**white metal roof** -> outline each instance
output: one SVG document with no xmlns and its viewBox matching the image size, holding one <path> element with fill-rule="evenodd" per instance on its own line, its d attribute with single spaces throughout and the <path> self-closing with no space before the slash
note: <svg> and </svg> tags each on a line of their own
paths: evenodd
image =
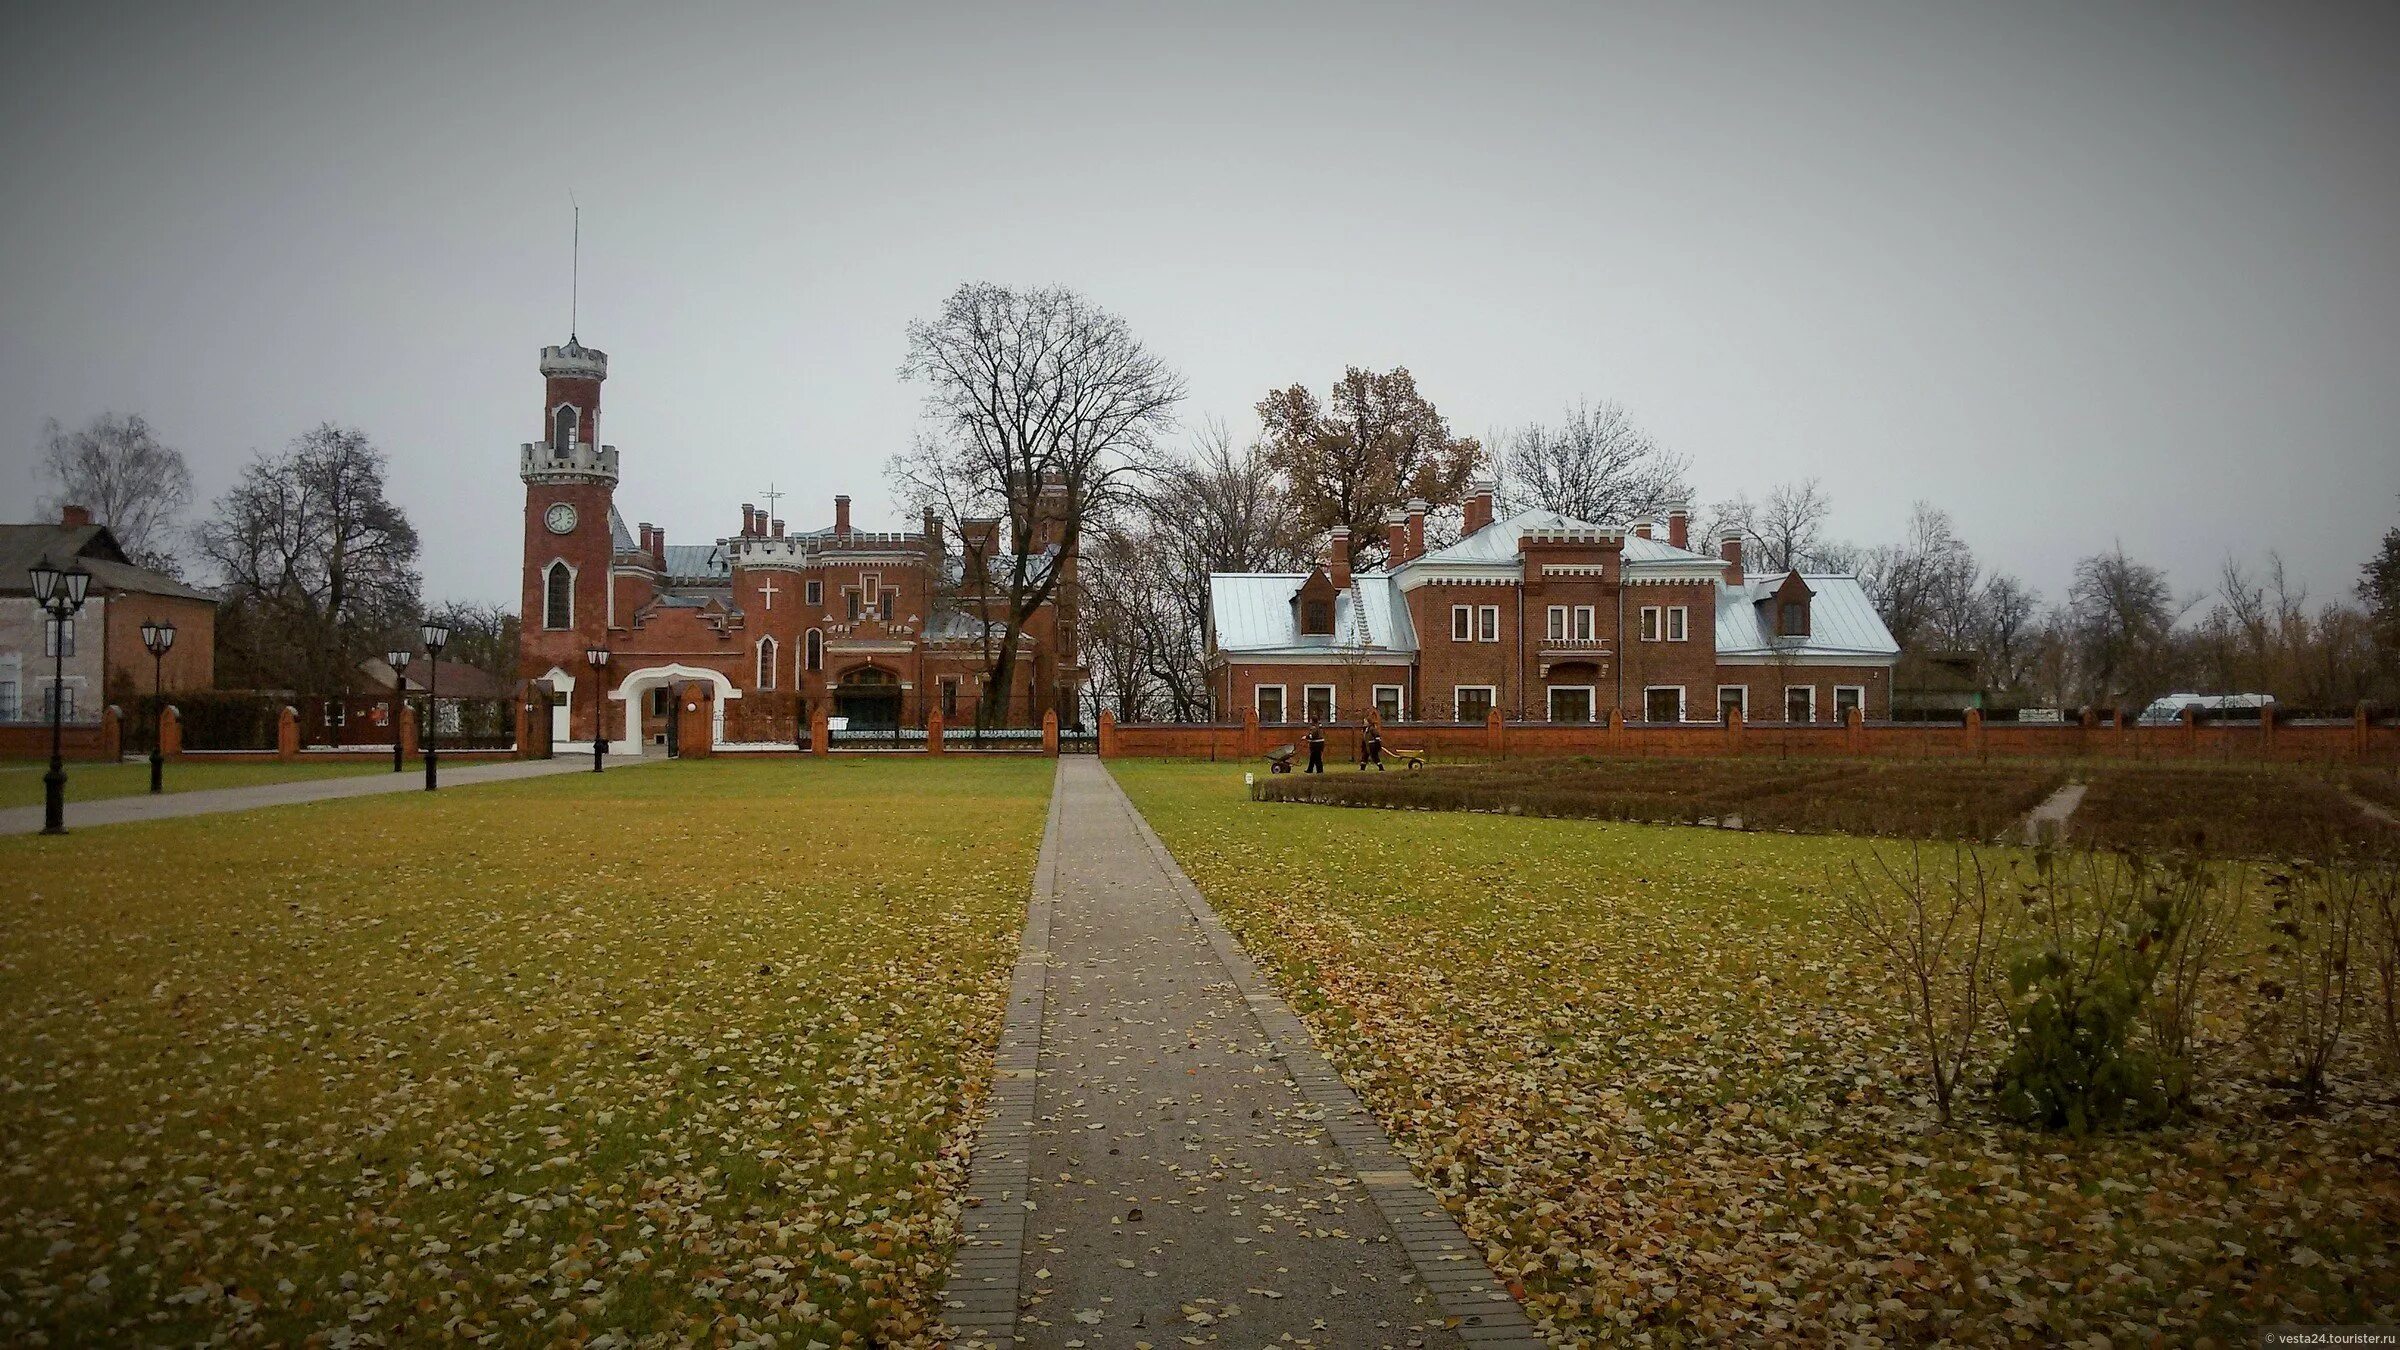
<svg viewBox="0 0 2400 1350">
<path fill-rule="evenodd" d="M 1803 639 L 1770 640 L 1773 618 L 1771 598 L 1787 574 L 1776 574 L 1720 589 L 1716 613 L 1716 647 L 1719 656 L 1828 656 L 1897 657 L 1899 649 L 1858 580 L 1852 576 L 1803 574 L 1802 578 L 1812 592 L 1809 635 Z"/>
<path fill-rule="evenodd" d="M 1544 509 L 1533 509 L 1494 523 L 1444 548 L 1431 551 L 1403 566 L 1426 564 L 1512 564 L 1518 560 L 1520 539 L 1528 532 L 1599 528 L 1590 523 Z M 1665 563 L 1722 563 L 1716 556 L 1679 549 L 1659 539 L 1644 539 L 1625 530 L 1622 558 L 1628 564 Z"/>
<path fill-rule="evenodd" d="M 1293 599 L 1309 573 L 1221 573 L 1210 576 L 1211 622 L 1218 650 L 1249 655 L 1330 653 L 1340 649 L 1366 648 L 1372 653 L 1404 656 L 1415 652 L 1416 642 L 1408 611 L 1391 576 L 1379 572 L 1354 575 L 1352 588 L 1336 593 L 1335 631 L 1330 637 L 1299 634 Z"/>
</svg>

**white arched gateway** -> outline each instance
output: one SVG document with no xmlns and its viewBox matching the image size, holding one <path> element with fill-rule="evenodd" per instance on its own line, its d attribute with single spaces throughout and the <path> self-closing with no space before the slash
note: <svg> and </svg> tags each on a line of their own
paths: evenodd
<svg viewBox="0 0 2400 1350">
<path fill-rule="evenodd" d="M 638 753 L 642 750 L 641 697 L 654 688 L 684 680 L 705 680 L 716 685 L 717 696 L 713 707 L 711 736 L 714 743 L 723 745 L 726 703 L 743 696 L 727 676 L 716 670 L 672 663 L 640 669 L 626 676 L 609 694 L 609 698 L 625 703 L 625 739 L 611 749 Z"/>
</svg>

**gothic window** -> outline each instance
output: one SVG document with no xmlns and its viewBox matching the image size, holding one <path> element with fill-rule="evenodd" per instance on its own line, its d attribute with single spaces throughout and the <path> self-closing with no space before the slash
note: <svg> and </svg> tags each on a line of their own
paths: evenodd
<svg viewBox="0 0 2400 1350">
<path fill-rule="evenodd" d="M 544 629 L 562 630 L 573 628 L 572 571 L 562 560 L 553 562 L 545 572 Z"/>
<path fill-rule="evenodd" d="M 758 647 L 756 689 L 770 691 L 776 688 L 778 645 L 772 637 L 761 638 Z"/>
<path fill-rule="evenodd" d="M 577 439 L 579 418 L 578 411 L 572 404 L 561 404 L 553 413 L 552 447 L 554 455 L 564 456 L 570 453 Z"/>
<path fill-rule="evenodd" d="M 804 645 L 805 669 L 812 672 L 823 670 L 823 640 L 821 630 L 809 629 L 806 635 Z"/>
</svg>

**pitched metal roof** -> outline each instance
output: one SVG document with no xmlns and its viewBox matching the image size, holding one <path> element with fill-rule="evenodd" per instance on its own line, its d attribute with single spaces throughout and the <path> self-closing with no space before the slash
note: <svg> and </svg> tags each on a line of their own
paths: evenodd
<svg viewBox="0 0 2400 1350">
<path fill-rule="evenodd" d="M 54 524 L 0 524 L 0 594 L 31 594 L 30 568 L 46 558 L 61 568 L 72 562 L 79 563 L 92 576 L 92 586 L 98 593 L 140 593 L 216 603 L 218 597 L 166 575 L 128 562 L 113 535 L 102 525 L 69 526 Z"/>
<path fill-rule="evenodd" d="M 1365 647 L 1369 654 L 1402 657 L 1415 653 L 1417 639 L 1395 580 L 1384 572 L 1354 574 L 1352 587 L 1336 593 L 1335 633 L 1328 635 L 1299 634 L 1293 598 L 1310 573 L 1214 573 L 1210 579 L 1211 624 L 1218 650 L 1252 656 L 1326 654 Z"/>
<path fill-rule="evenodd" d="M 1432 550 L 1403 566 L 1427 564 L 1510 564 L 1518 560 L 1520 539 L 1528 532 L 1601 528 L 1592 524 L 1543 509 L 1532 509 L 1491 524 L 1442 549 Z M 1676 548 L 1662 540 L 1641 538 L 1626 530 L 1622 558 L 1628 564 L 1671 563 L 1722 563 L 1716 556 Z"/>
<path fill-rule="evenodd" d="M 1718 656 L 1854 656 L 1880 658 L 1897 657 L 1899 649 L 1857 578 L 1843 575 L 1801 574 L 1811 592 L 1809 636 L 1792 639 L 1773 639 L 1773 595 L 1788 574 L 1778 573 L 1720 589 L 1716 613 L 1716 644 Z"/>
<path fill-rule="evenodd" d="M 730 579 L 731 569 L 725 549 L 714 543 L 694 545 L 668 545 L 665 549 L 666 576 L 670 581 Z"/>
</svg>

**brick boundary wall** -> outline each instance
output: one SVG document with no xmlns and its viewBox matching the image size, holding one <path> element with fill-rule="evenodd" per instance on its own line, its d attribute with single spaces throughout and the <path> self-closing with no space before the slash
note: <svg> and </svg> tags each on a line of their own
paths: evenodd
<svg viewBox="0 0 2400 1350">
<path fill-rule="evenodd" d="M 2257 723 L 2204 723 L 2187 713 L 2176 724 L 2143 726 L 2115 716 L 2060 723 L 1987 723 L 1972 710 L 1962 723 L 1869 722 L 1854 710 L 1845 723 L 1791 724 L 1746 722 L 1737 711 L 1725 721 L 1664 724 L 1629 723 L 1613 712 L 1606 722 L 1567 724 L 1507 721 L 1496 710 L 1486 723 L 1400 723 L 1382 729 L 1386 750 L 1427 750 L 1439 758 L 1758 756 L 1774 757 L 1995 758 L 2072 758 L 2308 762 L 2400 762 L 2400 721 L 2380 720 L 2363 706 L 2346 722 L 2283 723 L 2270 712 Z M 1110 713 L 1101 714 L 1098 753 L 1108 758 L 1259 759 L 1272 747 L 1301 744 L 1306 729 L 1300 724 L 1261 725 L 1252 714 L 1239 723 L 1192 724 L 1118 723 Z M 1327 725 L 1327 764 L 1354 763 L 1369 720 Z"/>
<path fill-rule="evenodd" d="M 121 712 L 111 704 L 97 721 L 66 723 L 61 730 L 60 745 L 62 759 L 73 761 L 112 761 L 121 757 Z M 12 723 L 0 727 L 0 758 L 47 760 L 51 750 L 52 729 L 47 721 L 36 723 Z"/>
</svg>

